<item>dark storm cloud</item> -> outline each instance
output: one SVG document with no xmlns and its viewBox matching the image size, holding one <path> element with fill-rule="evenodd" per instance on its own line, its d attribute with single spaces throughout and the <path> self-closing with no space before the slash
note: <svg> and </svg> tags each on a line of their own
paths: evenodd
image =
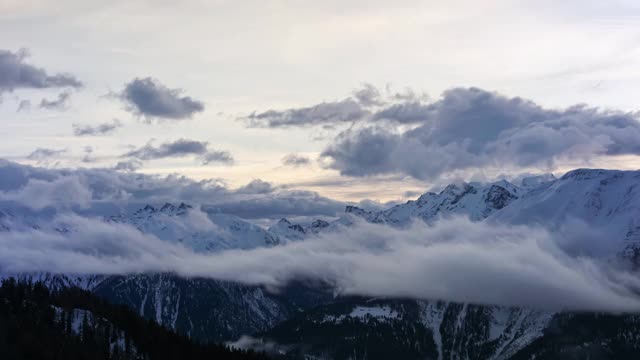
<svg viewBox="0 0 640 360">
<path fill-rule="evenodd" d="M 148 77 L 146 78 L 137 78 L 126 84 L 123 90 L 115 96 L 125 103 L 127 110 L 138 116 L 144 117 L 148 121 L 155 119 L 167 119 L 178 120 L 190 118 L 195 114 L 204 111 L 205 107 L 203 102 L 194 99 L 188 96 L 182 96 L 183 89 L 171 89 L 161 83 L 156 79 Z"/>
<path fill-rule="evenodd" d="M 302 166 L 306 166 L 311 164 L 311 159 L 305 156 L 296 154 L 286 154 L 281 160 L 282 164 L 286 166 L 298 167 Z"/>
<path fill-rule="evenodd" d="M 385 117 L 394 117 L 399 123 L 401 119 L 420 119 L 419 126 L 404 132 L 389 126 L 366 127 L 344 131 L 322 153 L 322 159 L 328 162 L 328 167 L 338 170 L 344 175 L 357 176 L 396 173 L 407 174 L 419 179 L 433 179 L 448 172 L 486 167 L 522 168 L 531 167 L 552 168 L 561 160 L 578 160 L 587 161 L 599 156 L 630 154 L 640 154 L 640 124 L 638 114 L 599 109 L 581 105 L 561 110 L 546 109 L 531 101 L 520 98 L 511 98 L 495 93 L 476 88 L 455 88 L 444 93 L 441 99 L 429 104 L 403 110 L 390 108 L 383 110 Z"/>
<path fill-rule="evenodd" d="M 59 94 L 57 98 L 52 100 L 45 99 L 43 98 L 39 104 L 39 108 L 43 109 L 52 110 L 61 110 L 65 109 L 68 105 L 69 100 L 71 96 L 71 94 L 68 90 Z"/>
<path fill-rule="evenodd" d="M 29 54 L 27 50 L 22 49 L 14 53 L 7 50 L 0 50 L 0 94 L 3 92 L 10 92 L 16 89 L 27 88 L 39 89 L 68 87 L 77 88 L 82 87 L 82 83 L 72 75 L 68 74 L 58 74 L 52 75 L 48 74 L 46 70 L 27 63 L 25 61 Z"/>
<path fill-rule="evenodd" d="M 234 159 L 229 152 L 209 149 L 209 144 L 205 141 L 198 141 L 186 139 L 179 139 L 172 142 L 166 142 L 159 145 L 155 146 L 150 142 L 139 148 L 126 153 L 121 156 L 143 160 L 150 160 L 177 157 L 198 156 L 203 164 L 217 163 L 232 164 Z"/>
<path fill-rule="evenodd" d="M 122 127 L 122 123 L 119 120 L 115 119 L 112 122 L 104 123 L 93 126 L 87 125 L 73 124 L 73 131 L 74 135 L 79 136 L 94 136 L 107 135 L 112 133 L 118 128 Z"/>
</svg>

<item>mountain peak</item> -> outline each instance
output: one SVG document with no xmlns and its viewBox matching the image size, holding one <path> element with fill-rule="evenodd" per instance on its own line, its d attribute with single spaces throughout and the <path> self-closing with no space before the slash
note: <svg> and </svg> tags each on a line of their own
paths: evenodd
<svg viewBox="0 0 640 360">
<path fill-rule="evenodd" d="M 325 228 L 331 225 L 330 224 L 330 223 L 326 221 L 317 219 L 319 220 L 312 221 L 311 226 L 313 228 Z"/>
<path fill-rule="evenodd" d="M 450 194 L 455 196 L 459 196 L 462 195 L 474 187 L 470 184 L 465 182 L 460 182 L 458 183 L 452 183 L 448 185 L 442 190 L 440 194 Z"/>
<path fill-rule="evenodd" d="M 580 168 L 581 169 L 576 169 L 568 172 L 561 177 L 561 180 L 566 180 L 570 179 L 577 180 L 589 180 L 608 173 L 619 172 L 615 170 L 596 169 Z"/>
<path fill-rule="evenodd" d="M 359 207 L 351 205 L 347 205 L 345 209 L 345 213 L 349 213 L 357 216 L 367 218 L 371 216 L 371 212 L 365 210 Z"/>
<path fill-rule="evenodd" d="M 172 204 L 168 202 L 166 202 L 160 209 L 161 213 L 162 212 L 172 211 L 175 210 L 175 206 Z"/>
</svg>

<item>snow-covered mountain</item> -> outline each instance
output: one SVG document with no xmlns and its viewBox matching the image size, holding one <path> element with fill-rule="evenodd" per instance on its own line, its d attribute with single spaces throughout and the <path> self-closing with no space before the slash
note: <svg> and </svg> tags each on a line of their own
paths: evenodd
<svg viewBox="0 0 640 360">
<path fill-rule="evenodd" d="M 317 234 L 328 229 L 332 224 L 323 220 L 316 220 L 305 226 L 298 224 L 292 224 L 288 219 L 280 219 L 277 223 L 269 227 L 268 231 L 282 239 L 289 240 L 302 240 L 307 236 Z"/>
<path fill-rule="evenodd" d="M 232 215 L 219 213 L 206 213 L 199 209 L 195 209 L 190 205 L 182 203 L 178 205 L 167 203 L 157 208 L 149 204 L 130 215 L 111 216 L 108 221 L 130 224 L 146 234 L 151 234 L 162 240 L 181 244 L 197 252 L 212 252 L 230 249 L 250 249 L 258 247 L 278 245 L 280 241 L 278 237 L 259 226 Z"/>
<path fill-rule="evenodd" d="M 265 330 L 286 318 L 290 313 L 306 306 L 304 301 L 298 301 L 267 292 L 263 288 L 207 279 L 186 279 L 171 275 L 157 274 L 135 274 L 123 276 L 114 276 L 40 273 L 18 274 L 0 274 L 0 279 L 10 277 L 25 281 L 39 281 L 54 289 L 74 286 L 89 290 L 116 303 L 124 304 L 136 310 L 143 316 L 150 318 L 175 330 L 199 339 L 227 341 L 243 334 Z M 249 249 L 260 247 L 277 246 L 280 242 L 279 237 L 259 226 L 232 215 L 217 213 L 206 213 L 187 204 L 175 204 L 167 203 L 161 206 L 146 205 L 132 213 L 106 217 L 104 221 L 132 225 L 143 233 L 152 235 L 164 241 L 181 244 L 198 252 L 208 253 L 232 249 Z M 44 214 L 26 216 L 19 211 L 5 211 L 0 214 L 0 231 L 21 231 L 31 229 L 55 231 L 62 234 L 75 231 L 72 224 L 68 225 L 63 221 L 51 221 L 51 217 Z"/>
<path fill-rule="evenodd" d="M 145 316 L 186 334 L 202 339 L 231 340 L 243 334 L 264 332 L 280 341 L 297 336 L 300 342 L 308 340 L 295 329 L 303 328 L 313 332 L 319 325 L 323 332 L 338 332 L 346 324 L 354 325 L 354 319 L 368 335 L 384 330 L 390 324 L 410 341 L 423 342 L 430 350 L 421 354 L 435 354 L 435 358 L 482 358 L 463 351 L 472 348 L 489 358 L 508 358 L 545 337 L 553 318 L 561 315 L 524 309 L 424 301 L 412 301 L 398 307 L 394 300 L 378 299 L 374 304 L 358 302 L 336 311 L 331 291 L 302 286 L 275 295 L 262 288 L 212 280 L 180 278 L 172 275 L 84 276 L 37 274 L 23 276 L 42 281 L 53 287 L 80 286 L 114 302 L 125 304 Z M 505 180 L 487 184 L 473 183 L 453 183 L 439 192 L 429 192 L 412 201 L 381 211 L 368 211 L 351 205 L 334 221 L 319 220 L 306 224 L 295 224 L 283 218 L 267 230 L 233 215 L 205 212 L 185 204 L 147 205 L 134 212 L 107 217 L 105 221 L 130 224 L 144 233 L 203 252 L 274 246 L 290 241 L 304 241 L 307 237 L 331 231 L 345 231 L 358 220 L 403 228 L 415 220 L 433 223 L 447 216 L 466 216 L 472 220 L 512 224 L 536 224 L 560 233 L 568 226 L 585 226 L 592 240 L 603 242 L 584 251 L 604 251 L 640 259 L 640 171 L 577 169 L 557 179 L 550 176 L 526 178 L 516 185 Z M 0 232 L 47 226 L 48 216 L 29 217 L 9 209 L 0 209 Z M 54 230 L 62 233 L 74 230 L 57 223 Z M 358 346 L 341 343 L 352 351 Z"/>
<path fill-rule="evenodd" d="M 439 193 L 427 192 L 414 201 L 410 201 L 405 204 L 399 205 L 372 215 L 371 222 L 398 225 L 404 225 L 413 219 L 420 219 L 427 222 L 435 221 L 439 217 L 444 217 L 454 215 L 461 215 L 466 216 L 475 221 L 484 219 L 518 199 L 522 192 L 518 187 L 505 180 L 489 184 L 467 183 L 450 184 Z"/>
<path fill-rule="evenodd" d="M 592 169 L 576 169 L 559 178 L 549 175 L 527 177 L 517 186 L 505 180 L 486 184 L 476 183 L 462 183 L 450 184 L 438 193 L 428 192 L 418 198 L 382 211 L 372 212 L 353 206 L 347 206 L 343 215 L 313 232 L 298 224 L 293 224 L 284 219 L 269 229 L 284 239 L 299 240 L 311 234 L 351 225 L 358 219 L 370 222 L 402 227 L 416 220 L 432 223 L 443 217 L 454 216 L 464 216 L 474 221 L 486 221 L 510 224 L 523 224 L 541 226 L 555 232 L 562 231 L 564 227 L 580 224 L 591 231 L 593 239 L 585 240 L 607 242 L 585 244 L 584 248 L 593 247 L 594 251 L 611 253 L 602 255 L 622 254 L 631 258 L 640 259 L 640 171 L 627 171 Z"/>
<path fill-rule="evenodd" d="M 568 172 L 560 178 L 531 189 L 503 210 L 493 215 L 490 221 L 514 224 L 533 224 L 543 226 L 555 231 L 559 231 L 577 221 L 587 225 L 595 234 L 589 239 L 583 240 L 591 242 L 590 246 L 595 247 L 599 251 L 623 252 L 633 257 L 640 247 L 640 171 L 625 171 L 590 169 L 579 169 Z"/>
</svg>

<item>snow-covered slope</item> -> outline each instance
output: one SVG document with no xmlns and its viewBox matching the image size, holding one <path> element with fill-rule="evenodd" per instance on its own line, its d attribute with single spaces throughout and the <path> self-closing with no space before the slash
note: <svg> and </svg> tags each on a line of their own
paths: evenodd
<svg viewBox="0 0 640 360">
<path fill-rule="evenodd" d="M 318 231 L 330 231 L 338 227 L 352 226 L 357 219 L 394 226 L 404 226 L 415 220 L 421 220 L 430 223 L 447 216 L 465 216 L 474 221 L 485 221 L 536 226 L 542 226 L 553 232 L 574 231 L 579 225 L 585 233 L 584 244 L 570 244 L 583 251 L 604 256 L 619 254 L 640 260 L 640 171 L 627 171 L 592 169 L 576 169 L 559 178 L 549 175 L 528 177 L 521 180 L 521 185 L 517 186 L 505 180 L 487 184 L 473 183 L 461 183 L 448 185 L 440 193 L 428 192 L 418 198 L 379 212 L 370 212 L 354 206 L 347 206 L 343 215 Z M 312 233 L 302 226 L 282 220 L 273 228 L 281 237 L 299 240 Z"/>
<path fill-rule="evenodd" d="M 288 240 L 302 240 L 307 236 L 317 234 L 328 229 L 332 225 L 328 222 L 323 220 L 316 220 L 307 225 L 293 224 L 286 219 L 280 219 L 277 223 L 269 227 L 268 231 L 281 239 Z"/>
<path fill-rule="evenodd" d="M 430 223 L 440 217 L 455 215 L 461 215 L 466 216 L 475 221 L 481 220 L 508 205 L 519 197 L 521 192 L 519 188 L 507 181 L 503 180 L 498 182 L 488 184 L 470 183 L 462 183 L 449 185 L 439 193 L 427 192 L 414 201 L 410 201 L 372 215 L 372 222 L 396 225 L 406 225 L 411 219 L 420 219 Z"/>
<path fill-rule="evenodd" d="M 233 215 L 218 213 L 206 213 L 189 205 L 182 203 L 178 205 L 167 203 L 160 207 L 147 205 L 130 215 L 112 216 L 108 221 L 126 223 L 134 226 L 144 233 L 153 235 L 164 241 L 179 243 L 198 252 L 212 252 L 230 249 L 250 249 L 258 247 L 278 245 L 280 241 L 277 236 L 258 226 Z"/>
<path fill-rule="evenodd" d="M 439 193 L 427 192 L 418 198 L 379 212 L 371 212 L 352 205 L 346 207 L 344 213 L 337 219 L 331 222 L 318 220 L 307 226 L 292 223 L 285 219 L 281 219 L 278 223 L 268 229 L 284 239 L 299 240 L 309 235 L 335 230 L 353 225 L 356 221 L 363 221 L 400 227 L 408 225 L 415 220 L 420 220 L 431 223 L 442 217 L 453 216 L 465 216 L 475 221 L 482 220 L 508 205 L 519 197 L 523 192 L 520 188 L 505 180 L 487 184 L 475 183 L 459 183 L 449 185 Z"/>
<path fill-rule="evenodd" d="M 590 169 L 577 169 L 567 173 L 559 179 L 541 184 L 522 195 L 518 200 L 491 216 L 488 220 L 505 223 L 514 224 L 541 225 L 555 232 L 560 232 L 571 226 L 583 226 L 589 229 L 590 236 L 581 240 L 588 246 L 606 256 L 605 252 L 632 251 L 639 248 L 640 238 L 640 171 L 625 171 Z"/>
</svg>

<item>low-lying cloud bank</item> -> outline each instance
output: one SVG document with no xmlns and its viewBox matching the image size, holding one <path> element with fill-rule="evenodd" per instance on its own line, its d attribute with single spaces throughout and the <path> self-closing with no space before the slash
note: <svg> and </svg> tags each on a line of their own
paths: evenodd
<svg viewBox="0 0 640 360">
<path fill-rule="evenodd" d="M 465 219 L 442 220 L 432 227 L 418 222 L 408 229 L 395 229 L 380 225 L 362 223 L 348 229 L 274 247 L 249 250 L 234 250 L 208 254 L 196 253 L 179 245 L 167 243 L 127 225 L 111 223 L 71 215 L 59 217 L 47 228 L 17 227 L 0 235 L 0 273 L 11 273 L 44 271 L 58 273 L 101 274 L 119 274 L 149 272 L 171 272 L 182 276 L 210 278 L 278 288 L 295 279 L 313 279 L 331 283 L 341 294 L 439 299 L 450 301 L 521 306 L 559 310 L 640 311 L 640 278 L 632 272 L 604 264 L 600 259 L 571 256 L 557 245 L 560 239 L 544 230 L 523 226 L 511 226 L 471 222 Z M 572 236 L 564 230 L 563 237 Z"/>
<path fill-rule="evenodd" d="M 24 165 L 0 159 L 0 200 L 14 201 L 27 208 L 38 210 L 48 207 L 74 209 L 99 215 L 110 215 L 134 211 L 148 204 L 161 205 L 166 202 L 184 202 L 193 205 L 205 205 L 209 211 L 231 214 L 250 219 L 278 219 L 284 217 L 332 217 L 344 211 L 346 203 L 321 196 L 317 192 L 288 189 L 257 180 L 237 189 L 230 189 L 222 182 L 213 179 L 196 181 L 180 175 L 158 176 L 135 173 L 136 168 L 143 163 L 136 159 L 121 162 L 113 169 L 54 169 Z M 61 150 L 39 149 L 31 157 L 39 162 L 45 162 L 52 159 Z M 72 194 L 82 194 L 81 198 Z"/>
</svg>

